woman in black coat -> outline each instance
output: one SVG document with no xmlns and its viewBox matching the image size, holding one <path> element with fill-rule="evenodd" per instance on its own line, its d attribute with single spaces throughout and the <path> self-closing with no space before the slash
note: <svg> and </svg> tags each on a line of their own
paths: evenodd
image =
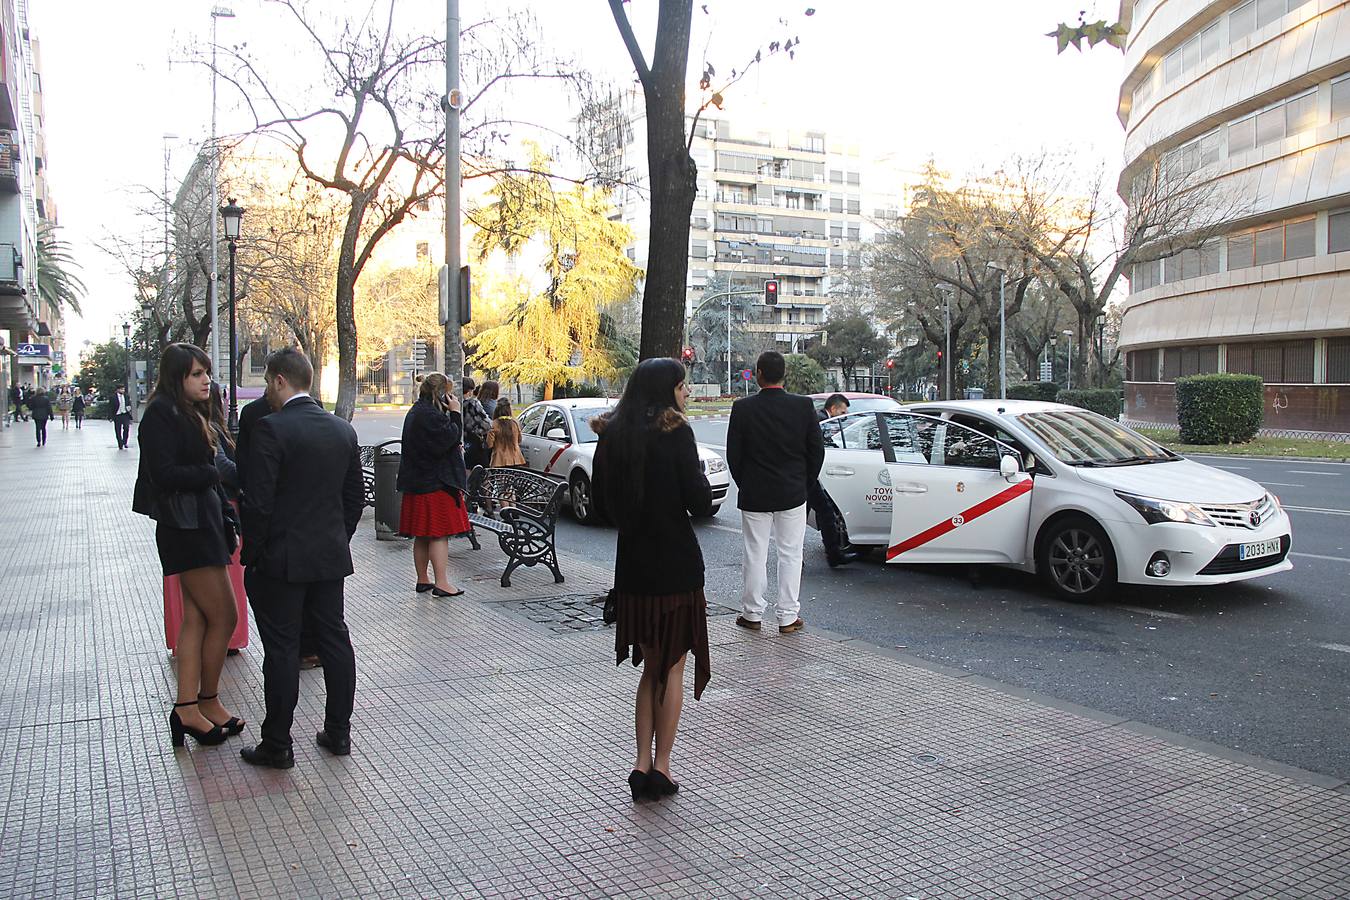
<svg viewBox="0 0 1350 900">
<path fill-rule="evenodd" d="M 679 786 L 670 776 L 670 758 L 682 709 L 684 662 L 690 651 L 695 657 L 694 697 L 698 700 L 710 678 L 703 557 L 689 517 L 712 514 L 712 492 L 700 464 L 694 433 L 683 413 L 688 399 L 684 365 L 673 359 L 649 359 L 638 365 L 615 409 L 590 423 L 599 436 L 592 469 L 596 511 L 619 527 L 612 599 L 617 613 L 615 643 L 617 664 L 631 656 L 634 667 L 645 662 L 635 702 L 636 760 L 628 780 L 634 801 L 675 794 Z"/>
<path fill-rule="evenodd" d="M 83 392 L 76 386 L 72 400 L 72 409 L 77 429 L 81 429 L 86 405 Z"/>
<path fill-rule="evenodd" d="M 25 400 L 35 425 L 37 447 L 45 446 L 47 439 L 46 431 L 47 423 L 53 416 L 52 406 L 44 388 L 39 387 L 33 395 Z"/>
<path fill-rule="evenodd" d="M 226 569 L 237 539 L 227 522 L 216 457 L 217 439 L 201 409 L 210 396 L 210 361 L 204 352 L 193 344 L 175 343 L 166 348 L 160 362 L 157 385 L 143 414 L 137 433 L 140 457 L 132 510 L 156 519 L 156 541 L 164 576 L 179 574 L 183 598 L 183 618 L 178 641 L 178 696 L 169 720 L 173 745 L 181 747 L 186 733 L 202 744 L 217 744 L 242 730 L 245 724 L 225 710 L 218 698 L 219 678 L 237 620 L 236 601 Z"/>
<path fill-rule="evenodd" d="M 422 381 L 418 399 L 408 411 L 403 427 L 397 489 L 403 494 L 399 532 L 414 539 L 415 588 L 418 593 L 430 592 L 436 597 L 462 596 L 464 591 L 451 585 L 448 579 L 448 537 L 470 531 L 465 499 L 466 477 L 462 446 L 463 428 L 461 410 L 445 375 L 431 372 Z M 427 578 L 428 564 L 433 572 L 432 581 Z"/>
</svg>

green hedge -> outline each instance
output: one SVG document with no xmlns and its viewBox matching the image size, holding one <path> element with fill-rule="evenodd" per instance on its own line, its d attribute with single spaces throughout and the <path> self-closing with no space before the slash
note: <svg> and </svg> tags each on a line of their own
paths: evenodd
<svg viewBox="0 0 1350 900">
<path fill-rule="evenodd" d="M 1076 389 L 1059 391 L 1056 398 L 1057 402 L 1090 410 L 1112 419 L 1117 419 L 1121 413 L 1121 393 L 1115 389 Z"/>
<path fill-rule="evenodd" d="M 1263 422 L 1263 381 L 1259 376 L 1236 374 L 1205 374 L 1178 378 L 1175 385 L 1178 421 L 1180 426 L 1180 442 L 1190 444 L 1220 444 L 1243 443 L 1253 439 Z"/>
<path fill-rule="evenodd" d="M 1013 385 L 1008 388 L 1008 399 L 1055 402 L 1059 391 L 1057 383 L 1041 381 Z"/>
</svg>

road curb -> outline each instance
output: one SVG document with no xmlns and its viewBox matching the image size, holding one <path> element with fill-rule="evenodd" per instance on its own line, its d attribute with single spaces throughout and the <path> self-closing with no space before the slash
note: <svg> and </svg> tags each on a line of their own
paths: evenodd
<svg viewBox="0 0 1350 900">
<path fill-rule="evenodd" d="M 897 649 L 815 626 L 809 626 L 813 634 L 855 649 L 873 652 L 913 667 L 980 685 L 1009 696 L 1030 701 L 1057 710 L 1090 719 L 1141 736 L 1162 740 L 1174 745 L 1317 787 L 1350 795 L 1350 781 L 1257 756 L 1146 723 L 1078 704 L 971 672 L 932 662 Z"/>
</svg>

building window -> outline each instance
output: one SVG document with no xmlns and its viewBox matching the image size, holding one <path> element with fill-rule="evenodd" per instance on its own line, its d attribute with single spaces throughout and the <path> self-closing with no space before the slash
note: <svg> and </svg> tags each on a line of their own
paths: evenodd
<svg viewBox="0 0 1350 900">
<path fill-rule="evenodd" d="M 1328 252 L 1338 252 L 1350 250 L 1350 211 L 1344 211 L 1329 215 L 1328 221 L 1329 227 Z"/>
<path fill-rule="evenodd" d="M 847 184 L 856 186 L 860 186 L 860 173 L 856 172 L 847 172 L 846 179 Z"/>
<path fill-rule="evenodd" d="M 1306 340 L 1229 344 L 1227 351 L 1227 372 L 1258 375 L 1268 384 L 1311 383 L 1313 378 L 1313 339 Z"/>
<path fill-rule="evenodd" d="M 1315 224 L 1312 218 L 1280 223 L 1228 236 L 1228 270 L 1232 271 L 1250 266 L 1308 257 L 1315 254 Z"/>
<path fill-rule="evenodd" d="M 1286 100 L 1258 113 L 1230 123 L 1226 127 L 1228 138 L 1228 152 L 1230 156 L 1301 132 L 1317 124 L 1316 89 Z"/>
<path fill-rule="evenodd" d="M 1164 381 L 1175 381 L 1176 378 L 1199 374 L 1210 374 L 1218 371 L 1218 345 L 1203 345 L 1164 348 Z"/>
<path fill-rule="evenodd" d="M 1153 382 L 1158 379 L 1157 364 L 1157 349 L 1131 351 L 1126 355 L 1127 381 L 1144 382 Z"/>
<path fill-rule="evenodd" d="M 1330 384 L 1350 384 L 1350 337 L 1336 337 L 1327 339 L 1326 346 L 1326 382 Z"/>
<path fill-rule="evenodd" d="M 842 224 L 835 223 L 831 223 L 829 228 L 830 238 L 842 238 L 844 232 Z"/>
<path fill-rule="evenodd" d="M 1137 263 L 1133 266 L 1133 272 L 1131 280 L 1131 292 L 1137 292 L 1154 287 L 1161 283 L 1161 276 L 1162 264 L 1161 260 L 1153 260 L 1145 262 Z"/>
<path fill-rule="evenodd" d="M 1217 241 L 1210 241 L 1200 247 L 1184 250 L 1164 260 L 1163 283 L 1171 283 L 1182 280 L 1217 273 L 1219 269 L 1219 246 Z"/>
<path fill-rule="evenodd" d="M 860 226 L 850 225 L 848 229 L 848 239 L 852 241 L 856 241 L 860 240 Z"/>
<path fill-rule="evenodd" d="M 844 179 L 844 173 L 839 170 L 835 170 L 831 169 L 829 172 L 829 182 L 835 184 L 842 184 Z"/>
<path fill-rule="evenodd" d="M 1256 29 L 1256 0 L 1249 0 L 1232 10 L 1229 14 L 1229 36 L 1230 42 L 1235 42 L 1246 36 Z"/>
<path fill-rule="evenodd" d="M 1331 84 L 1331 119 L 1335 121 L 1350 115 L 1350 78 L 1343 78 Z"/>
</svg>

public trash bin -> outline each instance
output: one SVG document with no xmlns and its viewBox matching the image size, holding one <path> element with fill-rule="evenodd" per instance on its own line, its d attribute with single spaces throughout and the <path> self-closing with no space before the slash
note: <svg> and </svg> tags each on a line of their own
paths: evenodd
<svg viewBox="0 0 1350 900">
<path fill-rule="evenodd" d="M 984 388 L 965 388 L 965 399 L 972 400 L 982 400 L 984 397 Z"/>
<path fill-rule="evenodd" d="M 375 447 L 373 464 L 375 483 L 375 526 L 377 540 L 399 540 L 398 529 L 401 510 L 401 496 L 396 488 L 397 478 L 402 454 L 396 450 L 388 449 L 391 445 L 402 445 L 398 440 L 383 443 Z"/>
</svg>

